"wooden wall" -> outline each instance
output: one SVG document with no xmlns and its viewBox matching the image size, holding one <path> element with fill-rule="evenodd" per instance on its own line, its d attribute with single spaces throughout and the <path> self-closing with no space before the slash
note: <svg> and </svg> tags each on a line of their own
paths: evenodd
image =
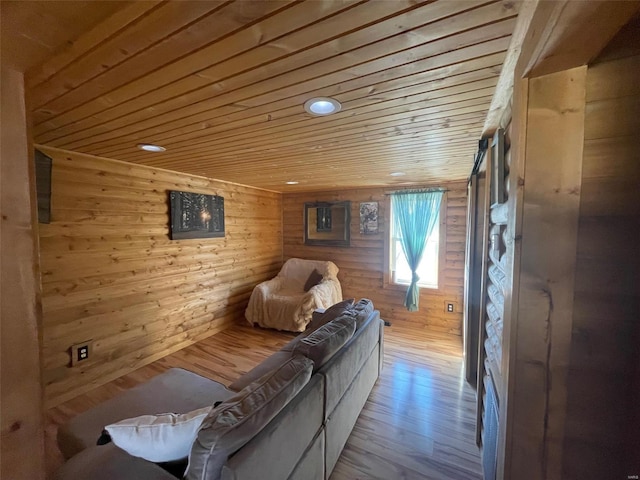
<svg viewBox="0 0 640 480">
<path fill-rule="evenodd" d="M 520 275 L 512 279 L 517 283 L 518 295 L 512 298 L 517 311 L 516 348 L 510 373 L 511 386 L 517 393 L 508 399 L 513 417 L 513 434 L 518 440 L 514 442 L 511 472 L 504 479 L 517 477 L 523 480 L 552 479 L 561 478 L 563 432 L 566 408 L 566 390 L 568 357 L 570 352 L 578 217 L 580 195 L 586 66 L 530 79 L 529 85 L 526 122 L 527 136 L 524 158 L 524 168 L 517 171 L 524 179 L 524 201 L 522 206 L 521 251 L 516 260 L 520 267 Z M 510 222 L 508 231 L 517 232 Z"/>
<path fill-rule="evenodd" d="M 637 143 L 640 114 L 640 91 L 638 84 L 640 16 L 612 40 L 621 12 L 629 17 L 639 2 L 571 2 L 566 5 L 540 2 L 536 14 L 551 7 L 558 15 L 554 23 L 536 15 L 522 51 L 531 54 L 518 59 L 513 96 L 512 151 L 508 208 L 509 241 L 514 242 L 506 263 L 512 274 L 506 289 L 502 368 L 505 379 L 500 405 L 498 479 L 538 480 L 632 478 L 638 475 L 640 458 L 638 401 L 640 362 L 636 349 L 640 338 L 640 260 L 637 247 L 640 242 L 640 150 Z M 542 75 L 524 73 L 524 65 L 543 65 L 548 59 L 556 70 Z M 595 7 L 606 9 L 612 16 L 594 15 Z M 548 26 L 556 33 L 535 38 Z M 576 41 L 576 34 L 589 35 L 588 41 Z M 608 43 L 604 56 L 597 56 Z M 587 66 L 583 61 L 597 58 Z"/>
<path fill-rule="evenodd" d="M 384 193 L 392 190 L 388 188 L 369 188 L 327 192 L 283 194 L 284 250 L 284 259 L 294 257 L 312 259 L 324 259 L 334 261 L 340 269 L 339 276 L 345 298 L 370 298 L 383 317 L 392 322 L 414 322 L 435 330 L 461 335 L 466 220 L 466 182 L 457 182 L 444 185 L 448 189 L 445 200 L 446 206 L 440 228 L 445 230 L 445 244 L 441 246 L 441 258 L 438 290 L 421 288 L 419 312 L 408 312 L 403 304 L 406 288 L 392 285 L 384 286 L 385 239 L 388 234 L 388 197 Z M 303 240 L 303 206 L 305 202 L 351 200 L 351 247 L 305 246 Z M 379 233 L 374 235 L 359 234 L 359 202 L 377 201 L 379 205 Z M 445 301 L 453 301 L 456 306 L 456 313 L 446 313 Z"/>
<path fill-rule="evenodd" d="M 615 44 L 621 46 L 607 52 L 604 59 L 589 67 L 587 75 L 585 130 L 576 269 L 573 326 L 565 433 L 563 479 L 622 478 L 640 474 L 640 457 L 637 450 L 625 460 L 627 439 L 634 439 L 637 446 L 639 400 L 632 390 L 632 380 L 640 362 L 638 354 L 640 339 L 640 199 L 640 147 L 638 143 L 640 128 L 640 47 L 637 41 L 640 21 L 634 30 L 622 32 Z M 629 49 L 635 44 L 635 56 Z"/>
<path fill-rule="evenodd" d="M 1 143 L 0 156 L 1 256 L 1 291 L 0 396 L 1 450 L 0 477 L 4 479 L 23 480 L 44 479 L 44 443 L 39 331 L 41 312 L 37 254 L 37 234 L 34 228 L 35 210 L 34 179 L 24 95 L 23 74 L 6 67 L 3 59 L 1 78 Z"/>
<path fill-rule="evenodd" d="M 280 194 L 238 185 L 49 148 L 40 149 L 53 158 L 51 224 L 40 227 L 44 321 L 43 337 L 44 381 L 48 407 L 52 406 L 215 333 L 241 318 L 254 285 L 277 274 L 282 262 L 282 203 Z M 225 200 L 226 237 L 169 241 L 168 190 L 182 190 L 222 195 Z M 93 339 L 93 351 L 89 360 L 71 368 L 69 350 L 72 344 Z"/>
</svg>

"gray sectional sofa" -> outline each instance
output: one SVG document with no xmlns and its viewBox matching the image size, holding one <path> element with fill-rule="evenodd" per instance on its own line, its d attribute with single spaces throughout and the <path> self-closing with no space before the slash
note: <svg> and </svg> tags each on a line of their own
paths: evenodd
<svg viewBox="0 0 640 480">
<path fill-rule="evenodd" d="M 315 312 L 308 329 L 256 367 L 227 387 L 182 369 L 172 369 L 76 417 L 58 430 L 58 443 L 68 462 L 56 473 L 59 480 L 90 478 L 94 480 L 111 479 L 173 479 L 183 477 L 189 480 L 288 480 L 328 479 L 363 407 L 381 371 L 383 358 L 383 323 L 370 301 L 364 299 L 354 305 L 342 302 L 322 312 Z M 186 464 L 159 465 L 130 455 L 112 443 L 97 446 L 96 441 L 105 425 L 130 417 L 160 412 L 185 412 L 221 402 L 202 423 L 188 459 L 189 465 L 184 473 Z"/>
</svg>

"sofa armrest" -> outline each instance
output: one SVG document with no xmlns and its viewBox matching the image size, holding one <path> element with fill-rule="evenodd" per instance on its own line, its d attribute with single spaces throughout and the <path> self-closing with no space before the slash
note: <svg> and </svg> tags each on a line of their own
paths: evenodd
<svg viewBox="0 0 640 480">
<path fill-rule="evenodd" d="M 54 477 L 55 480 L 76 480 L 80 479 L 103 480 L 176 480 L 176 477 L 172 475 L 154 463 L 130 455 L 112 444 L 91 447 L 84 450 L 64 464 L 61 469 L 57 471 Z"/>
<path fill-rule="evenodd" d="M 180 368 L 173 368 L 116 396 L 78 415 L 59 427 L 57 435 L 58 445 L 65 458 L 71 458 L 82 450 L 96 445 L 96 441 L 105 426 L 123 419 L 149 414 L 169 412 L 184 413 L 200 408 L 211 405 L 216 401 L 225 400 L 235 394 L 217 382 Z"/>
</svg>

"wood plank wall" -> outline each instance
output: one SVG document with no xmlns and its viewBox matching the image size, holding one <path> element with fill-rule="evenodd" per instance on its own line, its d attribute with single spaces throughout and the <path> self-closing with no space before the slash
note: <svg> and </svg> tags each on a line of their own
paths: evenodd
<svg viewBox="0 0 640 480">
<path fill-rule="evenodd" d="M 407 312 L 404 306 L 405 289 L 397 286 L 384 286 L 385 239 L 388 234 L 388 196 L 384 194 L 392 190 L 388 188 L 368 188 L 338 191 L 283 194 L 284 259 L 293 257 L 315 259 L 331 260 L 340 268 L 339 277 L 345 298 L 370 298 L 383 317 L 391 322 L 410 322 L 420 324 L 432 330 L 461 335 L 466 224 L 466 182 L 456 182 L 443 185 L 447 188 L 444 213 L 445 244 L 441 246 L 444 253 L 441 257 L 439 281 L 439 290 L 421 288 L 419 312 Z M 303 240 L 303 206 L 305 202 L 328 201 L 344 201 L 351 200 L 351 247 L 305 246 Z M 379 205 L 379 233 L 372 235 L 359 234 L 359 202 L 377 201 Z M 454 301 L 456 312 L 446 313 L 445 301 Z"/>
<path fill-rule="evenodd" d="M 632 380 L 639 370 L 640 314 L 640 150 L 637 137 L 640 130 L 640 47 L 637 41 L 640 21 L 619 33 L 602 60 L 589 67 L 587 75 L 584 154 L 583 158 L 572 339 L 564 448 L 563 479 L 627 478 L 640 474 L 640 453 L 638 449 L 639 413 L 638 384 L 634 396 Z M 635 451 L 625 452 L 627 441 L 635 444 Z"/>
<path fill-rule="evenodd" d="M 567 368 L 570 352 L 575 268 L 583 139 L 585 85 L 587 68 L 584 66 L 534 78 L 529 81 L 526 120 L 526 140 L 524 158 L 512 158 L 510 196 L 524 186 L 521 223 L 521 251 L 513 250 L 520 271 L 509 287 L 519 290 L 512 298 L 517 314 L 515 340 L 510 340 L 510 358 L 502 360 L 508 392 L 500 397 L 508 402 L 506 419 L 513 419 L 510 464 L 503 478 L 510 479 L 532 480 L 561 478 L 563 432 L 565 419 Z M 518 221 L 513 218 L 511 211 L 508 229 L 517 243 Z M 501 422 L 504 418 L 504 401 L 500 408 Z M 504 360 L 512 364 L 505 369 Z"/>
<path fill-rule="evenodd" d="M 39 330 L 41 318 L 41 311 L 37 251 L 37 233 L 34 224 L 36 216 L 35 203 L 33 160 L 28 132 L 28 116 L 25 103 L 23 74 L 5 66 L 3 57 L 1 71 L 1 121 L 0 160 L 1 254 L 0 261 L 2 265 L 0 287 L 1 310 L 0 363 L 0 424 L 1 428 L 0 447 L 0 478 L 18 480 L 39 480 L 44 478 L 44 438 Z"/>
<path fill-rule="evenodd" d="M 41 146 L 42 151 L 53 158 L 51 223 L 40 227 L 44 318 L 43 343 L 45 393 L 49 407 L 111 380 L 217 332 L 241 318 L 254 285 L 278 273 L 282 260 L 282 199 L 278 193 Z M 222 195 L 225 200 L 226 237 L 173 241 L 169 239 L 168 190 L 180 190 Z M 90 339 L 94 342 L 90 360 L 70 368 L 70 346 Z"/>
</svg>

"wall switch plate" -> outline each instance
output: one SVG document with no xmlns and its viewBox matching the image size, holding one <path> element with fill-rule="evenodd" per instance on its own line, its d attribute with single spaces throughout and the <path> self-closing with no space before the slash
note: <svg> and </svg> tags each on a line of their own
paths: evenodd
<svg viewBox="0 0 640 480">
<path fill-rule="evenodd" d="M 454 312 L 454 305 L 451 303 L 447 303 L 447 312 Z"/>
<path fill-rule="evenodd" d="M 88 360 L 90 357 L 92 352 L 93 340 L 88 340 L 72 346 L 71 349 L 71 366 L 74 366 L 81 362 Z"/>
</svg>

